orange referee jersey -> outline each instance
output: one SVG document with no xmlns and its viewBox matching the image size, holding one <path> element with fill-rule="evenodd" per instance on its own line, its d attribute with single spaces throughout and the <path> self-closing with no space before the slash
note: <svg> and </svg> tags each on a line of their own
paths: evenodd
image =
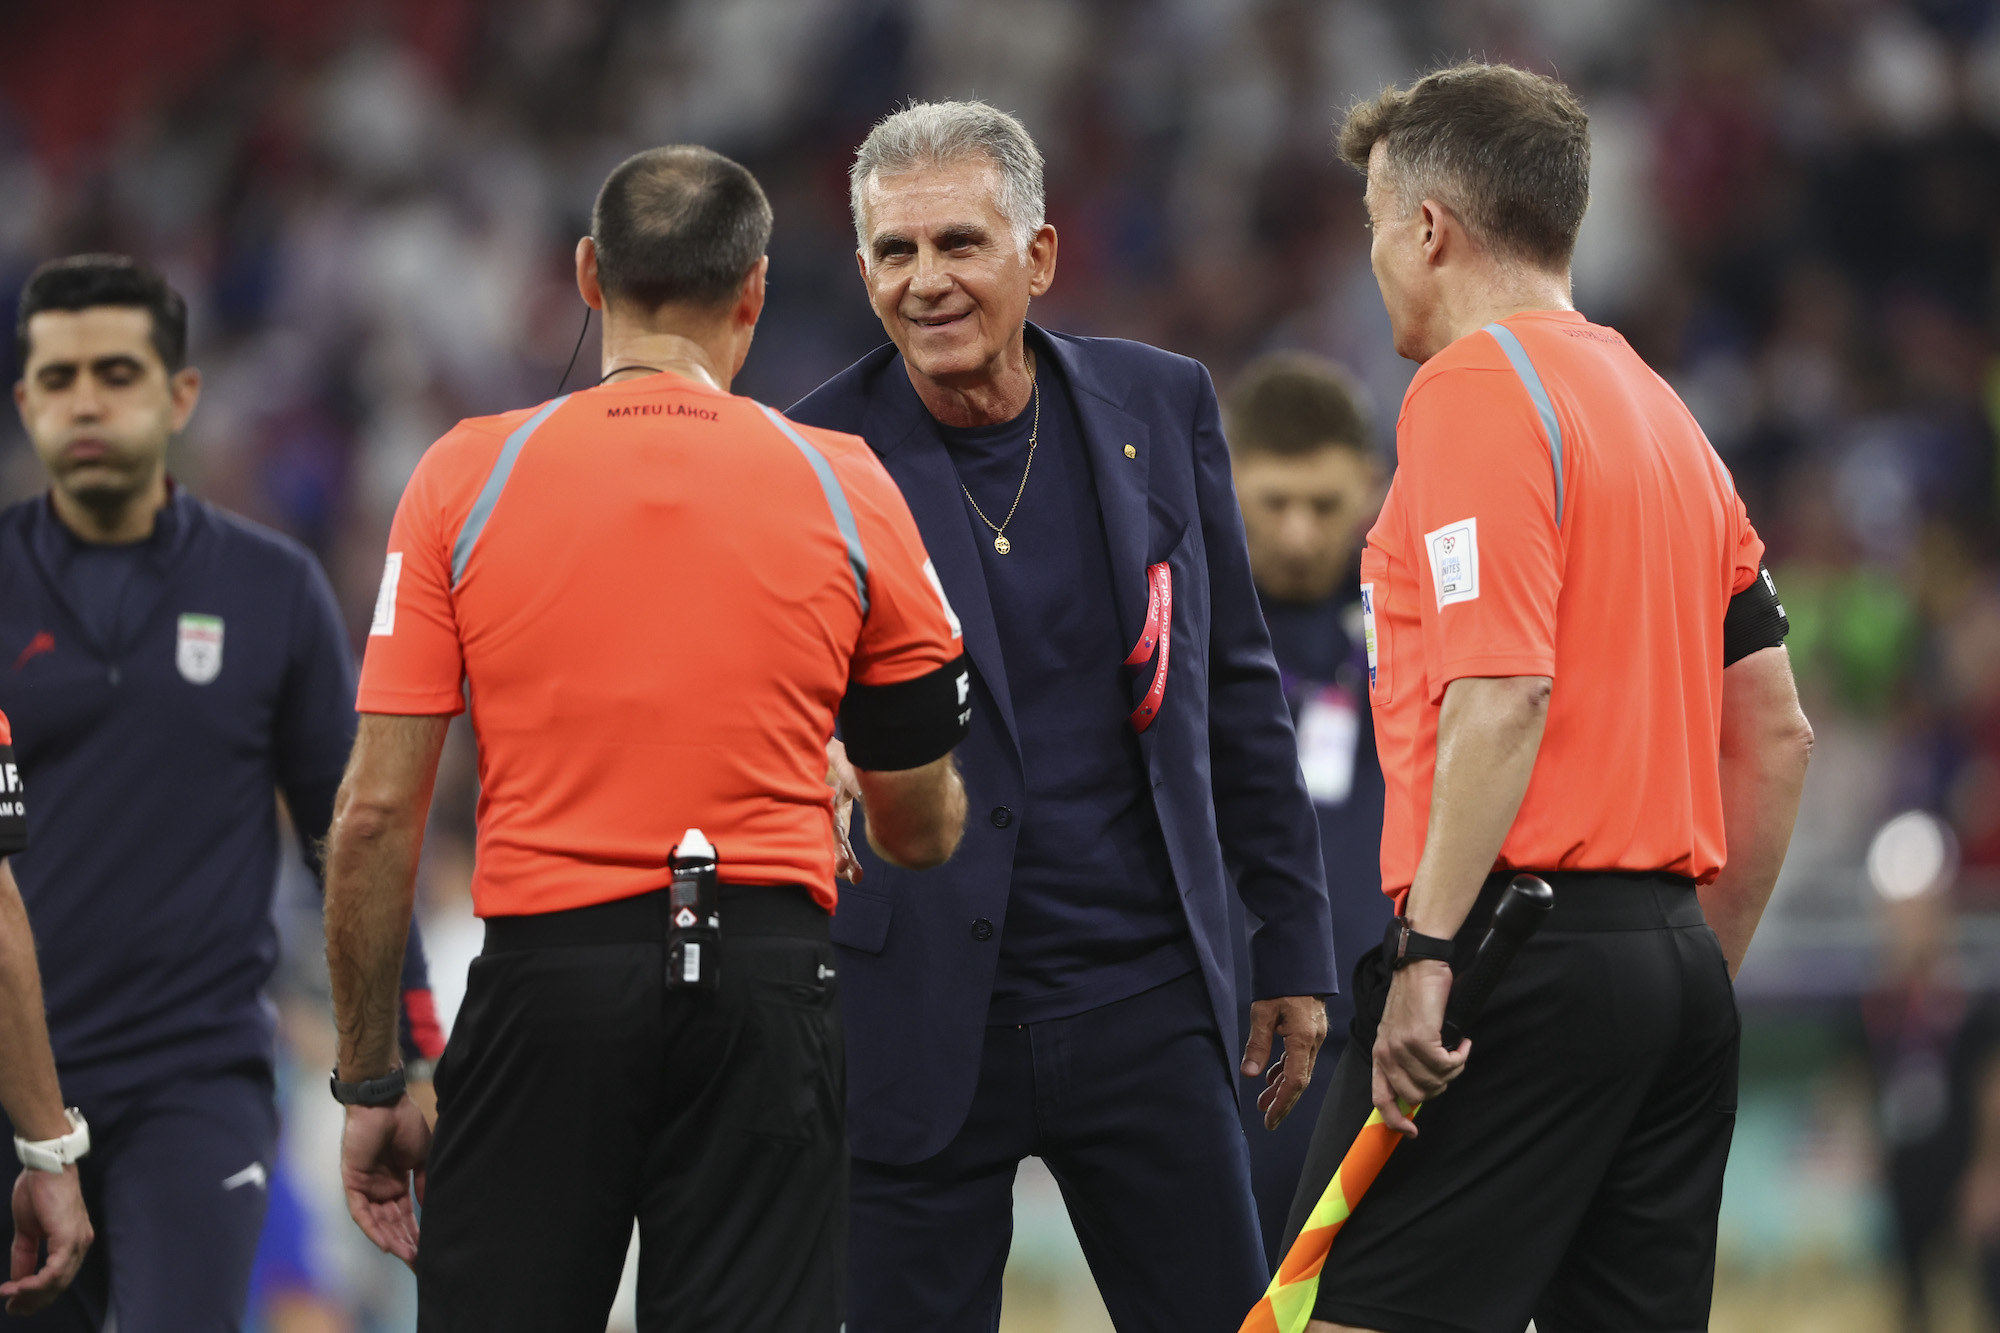
<svg viewBox="0 0 2000 1333">
<path fill-rule="evenodd" d="M 1399 899 L 1414 879 L 1426 834 L 1444 689 L 1459 677 L 1548 676 L 1554 680 L 1546 727 L 1528 790 L 1494 869 L 1666 871 L 1708 882 L 1725 862 L 1725 840 L 1718 771 L 1724 620 L 1730 598 L 1757 577 L 1763 549 L 1725 468 L 1678 397 L 1613 330 L 1591 324 L 1576 312 L 1523 313 L 1460 339 L 1423 364 L 1407 391 L 1398 425 L 1399 467 L 1362 559 L 1363 597 L 1378 745 L 1387 788 L 1382 857 L 1384 891 Z"/>
<path fill-rule="evenodd" d="M 828 911 L 834 904 L 834 848 L 824 750 L 848 685 L 894 685 L 934 672 L 962 655 L 956 624 L 900 492 L 860 438 L 794 425 L 758 403 L 660 373 L 570 394 L 533 409 L 463 422 L 425 453 L 399 504 L 361 676 L 358 709 L 377 714 L 456 714 L 468 697 L 479 747 L 480 790 L 474 904 L 480 916 L 541 913 L 633 896 L 667 884 L 669 850 L 689 826 L 705 830 L 728 882 L 805 884 Z"/>
</svg>

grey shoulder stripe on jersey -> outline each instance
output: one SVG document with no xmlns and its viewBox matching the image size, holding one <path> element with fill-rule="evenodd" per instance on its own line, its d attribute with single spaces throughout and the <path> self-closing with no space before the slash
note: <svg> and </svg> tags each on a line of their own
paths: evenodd
<svg viewBox="0 0 2000 1333">
<path fill-rule="evenodd" d="M 760 402 L 758 407 L 783 434 L 796 446 L 812 468 L 819 482 L 838 529 L 846 543 L 848 558 L 863 616 L 867 616 L 870 606 L 867 562 L 854 515 L 843 489 L 827 458 L 779 413 Z"/>
<path fill-rule="evenodd" d="M 528 439 L 570 396 L 566 394 L 547 402 L 508 436 L 453 546 L 451 568 L 452 588 L 456 588 L 462 580 L 470 557 L 507 483 L 518 458 Z"/>
<path fill-rule="evenodd" d="M 1525 387 L 1542 421 L 1550 450 L 1554 474 L 1556 524 L 1561 527 L 1564 497 L 1563 441 L 1559 422 L 1551 399 L 1535 367 L 1517 336 L 1500 322 L 1493 322 L 1484 328 L 1497 342 Z"/>
</svg>

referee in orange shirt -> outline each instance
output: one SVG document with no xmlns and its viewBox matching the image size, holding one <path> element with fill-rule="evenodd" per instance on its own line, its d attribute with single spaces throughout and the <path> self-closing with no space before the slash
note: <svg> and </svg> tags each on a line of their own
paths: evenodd
<svg viewBox="0 0 2000 1333">
<path fill-rule="evenodd" d="M 847 1179 L 843 1053 L 828 916 L 835 903 L 835 839 L 826 752 L 838 714 L 877 852 L 895 864 L 926 869 L 948 858 L 961 832 L 965 798 L 949 753 L 965 732 L 969 686 L 958 627 L 900 494 L 861 438 L 799 426 L 726 388 L 743 363 L 763 304 L 770 208 L 749 172 L 704 148 L 639 153 L 606 179 L 576 261 L 583 299 L 605 312 L 601 384 L 522 411 L 462 422 L 424 455 L 399 505 L 362 673 L 359 734 L 338 802 L 328 853 L 327 941 L 340 1041 L 334 1094 L 349 1107 L 341 1161 L 351 1214 L 377 1244 L 414 1264 L 425 1333 L 603 1333 L 635 1217 L 640 1229 L 638 1327 L 644 1331 L 833 1333 L 841 1321 Z M 482 783 L 473 896 L 487 935 L 437 1074 L 435 1142 L 395 1068 L 395 983 L 423 826 L 446 723 L 470 698 Z M 703 834 L 720 867 L 720 986 L 702 988 L 700 959 L 672 949 L 666 936 L 701 921 L 668 907 L 669 858 Z M 426 1203 L 420 1243 L 412 1200 Z"/>
<path fill-rule="evenodd" d="M 1370 1101 L 1408 1136 L 1338 1237 L 1322 1274 L 1313 1330 L 1518 1333 L 1532 1317 L 1541 1333 L 1676 1333 L 1707 1328 L 1721 1187 L 1733 1122 L 1739 1024 L 1730 988 L 1788 845 L 1811 741 L 1782 645 L 1785 623 L 1753 529 L 1725 468 L 1682 403 L 1613 330 L 1590 323 L 1570 305 L 1569 259 L 1588 199 L 1588 119 L 1562 84 L 1511 68 L 1465 63 L 1354 108 L 1339 137 L 1342 156 L 1366 174 L 1373 261 L 1401 355 L 1420 363 L 1397 424 L 1400 466 L 1361 564 L 1373 707 L 1386 786 L 1382 882 L 1400 910 L 1378 955 L 1363 961 L 1358 1006 L 1380 1023 L 1369 1045 L 1352 1044 L 1325 1108 L 1300 1199 L 1316 1198 Z M 1439 1038 L 1454 967 L 1466 964 L 1504 883 L 1517 870 L 1539 873 L 1555 887 L 1554 912 L 1496 991 L 1471 1040 L 1448 1051 Z M 1429 1102 L 1449 1088 L 1414 1124 L 1397 1102 Z"/>
</svg>

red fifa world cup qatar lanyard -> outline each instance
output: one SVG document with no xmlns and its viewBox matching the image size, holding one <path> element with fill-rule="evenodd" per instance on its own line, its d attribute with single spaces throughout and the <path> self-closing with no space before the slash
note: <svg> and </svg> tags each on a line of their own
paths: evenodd
<svg viewBox="0 0 2000 1333">
<path fill-rule="evenodd" d="M 1167 683 L 1170 654 L 1173 592 L 1170 567 L 1165 561 L 1148 568 L 1149 598 L 1146 620 L 1140 638 L 1123 665 L 1138 668 L 1153 656 L 1157 645 L 1158 662 L 1151 685 L 1138 707 L 1130 714 L 1129 722 L 1136 732 L 1144 732 L 1157 717 Z"/>
</svg>

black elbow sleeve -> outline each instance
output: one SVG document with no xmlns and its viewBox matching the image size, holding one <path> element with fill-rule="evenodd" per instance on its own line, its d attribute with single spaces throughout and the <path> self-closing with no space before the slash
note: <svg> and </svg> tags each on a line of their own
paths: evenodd
<svg viewBox="0 0 2000 1333">
<path fill-rule="evenodd" d="M 0 858 L 25 850 L 27 844 L 27 826 L 23 787 L 11 745 L 0 745 Z"/>
<path fill-rule="evenodd" d="M 949 753 L 968 734 L 970 715 L 970 665 L 963 654 L 951 663 L 912 680 L 879 686 L 851 684 L 840 710 L 841 735 L 854 768 L 870 771 L 895 771 L 919 768 Z"/>
<path fill-rule="evenodd" d="M 1789 623 L 1768 569 L 1760 565 L 1758 576 L 1751 585 L 1731 599 L 1726 613 L 1723 636 L 1723 664 L 1725 668 L 1757 651 L 1782 644 L 1789 631 Z"/>
</svg>

